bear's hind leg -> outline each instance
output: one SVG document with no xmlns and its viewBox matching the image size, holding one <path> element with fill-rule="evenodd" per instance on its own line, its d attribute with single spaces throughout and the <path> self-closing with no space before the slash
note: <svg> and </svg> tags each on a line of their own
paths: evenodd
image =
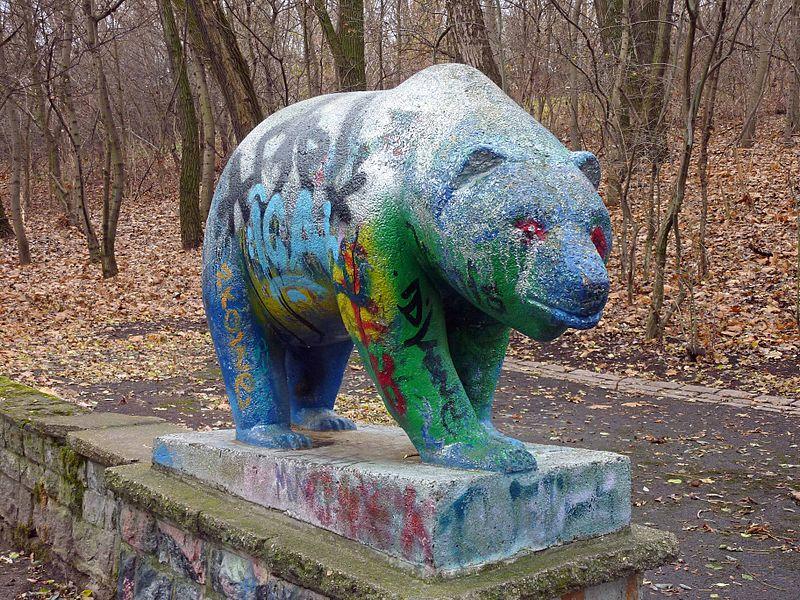
<svg viewBox="0 0 800 600">
<path fill-rule="evenodd" d="M 291 347 L 286 350 L 286 370 L 291 409 L 291 419 L 293 424 L 306 429 L 320 431 L 339 430 L 352 430 L 357 427 L 353 421 L 335 413 L 333 409 L 336 398 L 348 360 L 354 345 L 349 339 L 345 341 L 324 346 L 307 348 Z"/>
<path fill-rule="evenodd" d="M 290 429 L 289 395 L 286 384 L 285 361 L 285 348 L 275 334 L 257 317 L 251 302 L 253 296 L 249 294 L 247 273 L 243 270 L 241 257 L 228 252 L 224 260 L 214 265 L 207 265 L 203 273 L 203 294 L 209 326 L 219 361 L 236 428 L 236 438 L 240 441 L 264 447 L 297 449 L 311 446 L 311 439 Z"/>
</svg>

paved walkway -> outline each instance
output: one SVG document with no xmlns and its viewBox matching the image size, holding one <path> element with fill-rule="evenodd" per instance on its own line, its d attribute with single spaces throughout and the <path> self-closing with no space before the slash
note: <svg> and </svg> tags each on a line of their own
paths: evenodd
<svg viewBox="0 0 800 600">
<path fill-rule="evenodd" d="M 504 369 L 560 380 L 606 389 L 646 395 L 679 399 L 691 402 L 716 403 L 771 412 L 778 412 L 786 415 L 800 417 L 800 396 L 790 397 L 763 395 L 742 390 L 718 388 L 688 384 L 674 381 L 663 381 L 576 369 L 563 365 L 545 362 L 523 361 L 511 358 L 507 358 L 504 364 Z"/>
</svg>

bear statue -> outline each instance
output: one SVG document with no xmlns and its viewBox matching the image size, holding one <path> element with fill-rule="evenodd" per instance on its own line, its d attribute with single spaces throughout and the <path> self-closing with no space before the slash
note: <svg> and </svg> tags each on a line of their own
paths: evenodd
<svg viewBox="0 0 800 600">
<path fill-rule="evenodd" d="M 353 430 L 355 423 L 333 412 L 335 399 L 354 344 L 393 419 L 404 429 L 424 462 L 459 468 L 514 472 L 536 469 L 536 461 L 521 442 L 497 432 L 491 421 L 493 395 L 512 328 L 540 342 L 552 340 L 569 328 L 586 329 L 597 325 L 609 293 L 606 261 L 611 249 L 610 216 L 597 192 L 601 167 L 591 152 L 569 152 L 560 141 L 477 70 L 466 65 L 446 64 L 426 68 L 392 90 L 333 94 L 309 99 L 280 110 L 257 126 L 234 151 L 219 180 L 208 219 L 203 254 L 203 298 L 208 319 L 240 442 L 271 448 L 305 448 L 312 442 L 301 430 Z"/>
</svg>

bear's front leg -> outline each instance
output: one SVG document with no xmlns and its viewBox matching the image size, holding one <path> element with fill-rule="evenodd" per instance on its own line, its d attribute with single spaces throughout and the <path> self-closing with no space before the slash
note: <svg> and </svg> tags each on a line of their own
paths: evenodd
<svg viewBox="0 0 800 600">
<path fill-rule="evenodd" d="M 510 328 L 488 317 L 464 301 L 446 304 L 446 321 L 449 351 L 455 368 L 469 398 L 478 419 L 492 436 L 501 438 L 521 446 L 522 442 L 499 432 L 492 422 L 492 409 L 494 394 L 508 345 Z"/>
<path fill-rule="evenodd" d="M 285 349 L 280 341 L 256 315 L 252 302 L 259 302 L 249 291 L 249 277 L 244 268 L 238 246 L 233 244 L 234 251 L 226 250 L 221 261 L 205 265 L 203 273 L 203 294 L 208 322 L 220 365 L 236 428 L 236 437 L 240 441 L 264 447 L 297 449 L 312 446 L 309 437 L 290 430 L 290 410 L 285 368 Z"/>
<path fill-rule="evenodd" d="M 531 470 L 536 466 L 535 459 L 521 446 L 496 435 L 478 418 L 451 359 L 441 299 L 423 271 L 411 261 L 392 260 L 397 254 L 377 250 L 372 239 L 363 233 L 343 244 L 337 277 L 337 298 L 344 322 L 390 413 L 408 435 L 423 461 L 453 467 L 508 472 Z"/>
</svg>

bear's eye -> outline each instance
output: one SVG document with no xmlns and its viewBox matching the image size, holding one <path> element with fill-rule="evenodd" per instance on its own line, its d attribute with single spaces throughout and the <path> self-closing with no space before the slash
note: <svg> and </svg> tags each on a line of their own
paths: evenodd
<svg viewBox="0 0 800 600">
<path fill-rule="evenodd" d="M 544 240 L 546 236 L 546 231 L 542 224 L 534 219 L 528 218 L 522 218 L 524 219 L 519 219 L 514 223 L 514 227 L 522 232 L 522 239 L 524 244 L 526 245 L 535 240 Z"/>
<path fill-rule="evenodd" d="M 606 260 L 608 249 L 608 244 L 604 232 L 600 226 L 596 226 L 591 232 L 590 237 L 600 256 L 604 260 Z"/>
<path fill-rule="evenodd" d="M 463 186 L 472 181 L 479 176 L 488 172 L 503 163 L 505 157 L 488 148 L 478 148 L 471 153 L 462 165 L 460 170 L 452 183 L 452 187 L 456 189 Z"/>
</svg>

